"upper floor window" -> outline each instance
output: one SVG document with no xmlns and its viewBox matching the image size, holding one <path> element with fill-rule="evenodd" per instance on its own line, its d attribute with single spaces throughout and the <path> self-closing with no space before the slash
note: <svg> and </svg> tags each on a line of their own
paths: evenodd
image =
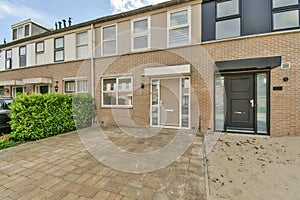
<svg viewBox="0 0 300 200">
<path fill-rule="evenodd" d="M 87 58 L 88 50 L 88 41 L 87 32 L 82 32 L 84 33 L 77 33 L 76 36 L 76 55 L 77 59 L 82 59 Z"/>
<path fill-rule="evenodd" d="M 190 16 L 190 8 L 185 8 L 178 10 L 169 12 L 168 15 L 168 46 L 174 46 L 188 44 L 190 43 Z"/>
<path fill-rule="evenodd" d="M 23 26 L 13 29 L 13 40 L 18 39 L 29 36 L 30 34 L 30 25 L 28 24 L 24 26 Z"/>
<path fill-rule="evenodd" d="M 150 25 L 150 21 L 149 18 L 142 18 L 144 19 L 140 19 L 134 20 L 132 22 L 132 50 L 140 50 L 149 48 L 150 38 L 150 33 L 149 29 Z"/>
<path fill-rule="evenodd" d="M 272 2 L 272 6 L 273 26 L 273 30 L 289 29 L 294 28 L 298 28 L 299 26 L 299 15 L 300 9 L 299 0 L 273 0 Z"/>
<path fill-rule="evenodd" d="M 72 94 L 87 93 L 88 91 L 88 81 L 85 79 L 69 79 L 64 81 L 64 92 L 67 94 Z"/>
<path fill-rule="evenodd" d="M 44 41 L 40 41 L 42 42 L 37 42 L 36 45 L 36 64 L 44 64 Z"/>
<path fill-rule="evenodd" d="M 232 37 L 236 37 L 241 35 L 241 27 L 240 16 L 241 18 L 240 11 L 240 4 L 239 0 L 218 0 L 216 4 L 216 39 L 219 39 Z"/>
<path fill-rule="evenodd" d="M 102 27 L 102 55 L 113 55 L 117 53 L 117 30 L 116 25 L 110 25 L 112 26 Z"/>
<path fill-rule="evenodd" d="M 64 61 L 64 37 L 59 37 L 61 38 L 55 38 L 54 53 L 54 59 L 55 63 L 57 61 Z"/>
<path fill-rule="evenodd" d="M 23 46 L 19 48 L 19 66 L 22 67 L 26 66 L 26 46 Z"/>
<path fill-rule="evenodd" d="M 283 7 L 287 6 L 298 5 L 299 1 L 298 3 L 298 0 L 273 0 L 272 3 L 273 1 L 273 6 L 271 7 L 276 8 Z"/>
<path fill-rule="evenodd" d="M 12 50 L 10 49 L 8 50 L 6 50 L 6 60 L 5 65 L 6 69 L 11 69 L 12 67 Z"/>
<path fill-rule="evenodd" d="M 103 78 L 102 81 L 102 106 L 106 106 L 111 107 L 111 106 L 124 107 L 129 107 L 133 105 L 132 102 L 133 91 L 132 88 L 132 77 L 114 77 L 110 78 Z"/>
</svg>

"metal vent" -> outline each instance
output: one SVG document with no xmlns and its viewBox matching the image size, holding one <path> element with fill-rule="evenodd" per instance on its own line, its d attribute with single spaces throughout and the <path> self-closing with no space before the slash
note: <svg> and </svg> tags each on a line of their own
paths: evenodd
<svg viewBox="0 0 300 200">
<path fill-rule="evenodd" d="M 282 63 L 281 65 L 281 69 L 284 69 L 282 70 L 286 69 L 290 69 L 291 67 L 291 63 L 289 62 L 285 62 L 287 63 Z"/>
</svg>

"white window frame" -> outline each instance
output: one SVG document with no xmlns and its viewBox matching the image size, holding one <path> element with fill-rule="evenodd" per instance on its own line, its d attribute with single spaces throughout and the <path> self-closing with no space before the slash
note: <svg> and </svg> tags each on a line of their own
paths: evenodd
<svg viewBox="0 0 300 200">
<path fill-rule="evenodd" d="M 63 36 L 55 38 L 54 39 L 54 62 L 63 62 L 65 59 L 65 37 Z M 56 47 L 56 40 L 60 40 L 58 39 L 62 39 L 63 44 L 62 47 Z M 61 50 L 63 53 L 63 58 L 61 59 L 57 59 L 56 56 L 56 52 L 60 52 Z"/>
<path fill-rule="evenodd" d="M 101 80 L 101 107 L 112 108 L 132 108 L 133 106 L 133 77 L 129 75 L 127 76 L 112 76 L 102 77 Z M 132 98 L 131 105 L 118 105 L 118 97 L 120 92 L 130 92 L 132 96 Z M 116 105 L 104 105 L 104 93 L 111 93 L 114 92 L 116 95 Z M 116 79 L 116 87 L 114 91 L 108 91 L 104 91 L 104 80 L 107 79 Z M 131 88 L 127 90 L 125 90 L 119 91 L 118 87 L 120 78 L 121 79 L 129 79 L 130 77 L 131 83 Z"/>
<path fill-rule="evenodd" d="M 24 86 L 13 86 L 12 89 L 12 97 L 15 98 L 17 94 L 16 91 L 17 88 L 22 88 L 23 92 L 21 93 L 26 93 L 26 87 Z"/>
<path fill-rule="evenodd" d="M 151 17 L 149 16 L 148 16 L 140 18 L 131 20 L 131 51 L 138 51 L 149 50 L 151 47 Z M 138 21 L 144 20 L 147 19 L 148 28 L 147 31 L 140 33 L 134 33 L 134 23 Z M 134 39 L 137 37 L 141 37 L 143 36 L 147 36 L 148 42 L 148 46 L 144 48 L 135 49 L 134 46 Z"/>
<path fill-rule="evenodd" d="M 115 24 L 111 24 L 106 26 L 101 27 L 101 56 L 110 56 L 117 55 L 118 53 L 118 27 L 116 22 Z M 115 49 L 116 49 L 115 53 L 111 54 L 104 54 L 103 48 L 104 50 L 104 45 L 102 45 L 106 42 L 115 41 L 113 40 L 105 40 L 104 42 L 104 35 L 103 33 L 105 28 L 111 27 L 114 26 L 115 26 L 116 34 L 116 39 L 115 37 L 116 44 Z"/>
<path fill-rule="evenodd" d="M 84 94 L 88 93 L 88 80 L 86 77 L 75 77 L 73 78 L 67 78 L 63 79 L 63 93 L 66 94 Z M 65 82 L 70 82 L 73 81 L 75 82 L 75 91 L 73 92 L 66 93 L 65 88 Z M 87 81 L 87 88 L 86 88 L 87 90 L 85 91 L 78 91 L 78 85 L 76 84 L 81 81 Z"/>
<path fill-rule="evenodd" d="M 167 47 L 171 47 L 182 46 L 187 45 L 191 43 L 191 6 L 186 7 L 182 8 L 181 8 L 168 11 L 167 16 Z M 170 44 L 170 31 L 175 29 L 184 28 L 187 27 L 189 28 L 189 39 L 188 43 L 184 44 Z M 171 23 L 170 22 L 171 18 L 171 14 L 182 11 L 185 11 L 183 10 L 187 10 L 188 14 L 188 22 L 187 24 L 179 25 L 171 27 Z"/>
<path fill-rule="evenodd" d="M 47 84 L 42 84 L 38 85 L 35 85 L 35 93 L 37 94 L 41 94 L 40 91 L 40 87 L 43 86 L 48 86 L 48 94 L 52 93 L 51 92 L 51 85 Z"/>
<path fill-rule="evenodd" d="M 40 41 L 35 43 L 35 49 L 36 47 L 35 51 L 36 55 L 36 59 L 35 57 L 36 64 L 44 64 L 45 62 L 44 54 L 45 56 L 44 51 L 45 53 L 45 41 Z M 42 51 L 38 51 L 37 48 L 37 44 L 38 44 L 41 43 L 43 44 L 43 50 Z M 43 58 L 43 62 L 42 63 L 38 63 L 37 60 L 38 55 L 42 56 Z"/>
<path fill-rule="evenodd" d="M 87 59 L 88 57 L 88 33 L 87 31 L 83 31 L 83 32 L 76 33 L 76 55 L 76 59 Z M 84 44 L 82 44 L 78 45 L 77 40 L 77 35 L 82 34 L 85 33 L 86 35 L 86 40 Z M 78 53 L 77 49 L 81 47 L 85 47 L 86 49 L 86 55 L 82 58 L 78 58 Z"/>
</svg>

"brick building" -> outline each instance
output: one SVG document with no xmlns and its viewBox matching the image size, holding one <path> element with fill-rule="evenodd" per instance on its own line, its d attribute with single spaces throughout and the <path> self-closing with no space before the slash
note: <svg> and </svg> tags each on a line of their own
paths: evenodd
<svg viewBox="0 0 300 200">
<path fill-rule="evenodd" d="M 273 136 L 286 135 L 299 135 L 300 125 L 299 64 L 300 60 L 299 1 L 261 0 L 232 0 L 228 1 L 194 0 L 176 0 L 146 7 L 74 25 L 68 25 L 52 30 L 29 19 L 12 27 L 13 42 L 0 45 L 0 89 L 1 95 L 14 97 L 18 92 L 37 93 L 89 93 L 94 97 L 97 108 L 97 120 L 102 126 L 115 125 L 162 127 L 186 129 L 199 128 L 202 132 L 210 129 L 219 131 L 238 132 L 256 134 L 265 134 Z"/>
</svg>

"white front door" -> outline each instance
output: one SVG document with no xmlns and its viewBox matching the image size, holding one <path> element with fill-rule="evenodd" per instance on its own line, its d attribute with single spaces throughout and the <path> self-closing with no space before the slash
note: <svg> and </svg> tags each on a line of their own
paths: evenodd
<svg viewBox="0 0 300 200">
<path fill-rule="evenodd" d="M 190 128 L 190 80 L 188 76 L 183 78 L 162 78 L 152 79 L 151 84 L 151 108 L 150 112 L 151 116 L 151 126 L 155 127 L 186 128 Z"/>
<path fill-rule="evenodd" d="M 179 127 L 180 125 L 180 121 L 179 116 L 180 118 L 180 90 L 179 86 L 180 82 L 180 79 L 176 78 L 177 79 L 164 79 L 160 80 L 160 117 L 161 115 L 160 121 L 160 125 L 163 126 L 170 126 Z"/>
</svg>

